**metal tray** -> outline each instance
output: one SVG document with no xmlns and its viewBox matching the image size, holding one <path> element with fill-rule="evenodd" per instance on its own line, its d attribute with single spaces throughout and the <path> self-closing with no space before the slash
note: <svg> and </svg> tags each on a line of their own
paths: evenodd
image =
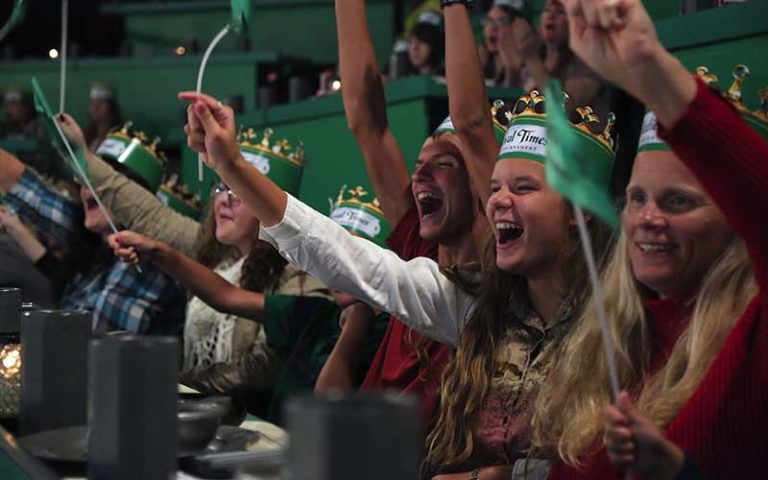
<svg viewBox="0 0 768 480">
<path fill-rule="evenodd" d="M 30 453 L 41 459 L 62 462 L 85 462 L 87 458 L 87 429 L 84 425 L 47 431 L 25 436 L 18 439 L 19 444 Z M 194 452 L 179 450 L 179 457 L 185 457 L 225 452 L 235 452 L 246 451 L 260 440 L 260 436 L 257 432 L 225 425 L 219 427 L 214 438 L 203 451 Z"/>
</svg>

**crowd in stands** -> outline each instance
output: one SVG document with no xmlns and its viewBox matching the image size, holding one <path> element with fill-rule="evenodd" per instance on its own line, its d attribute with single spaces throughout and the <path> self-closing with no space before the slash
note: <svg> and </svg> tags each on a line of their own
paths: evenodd
<svg viewBox="0 0 768 480">
<path fill-rule="evenodd" d="M 37 116 L 29 91 L 6 87 L 1 139 L 49 143 L 45 122 L 56 122 L 85 168 L 77 170 L 56 147 L 26 158 L 0 148 L 0 284 L 22 286 L 29 299 L 47 306 L 92 311 L 94 331 L 173 335 L 184 341 L 178 381 L 204 393 L 229 394 L 241 409 L 282 424 L 284 399 L 301 392 L 404 392 L 417 398 L 424 433 L 423 478 L 434 480 L 559 479 L 619 479 L 630 473 L 650 480 L 760 478 L 768 471 L 768 310 L 765 298 L 768 236 L 768 114 L 765 103 L 756 112 L 743 103 L 744 74 L 718 91 L 716 75 L 705 68 L 690 72 L 662 46 L 641 0 L 547 0 L 537 14 L 523 0 L 488 1 L 478 30 L 471 0 L 428 1 L 414 6 L 388 72 L 376 60 L 364 0 L 335 0 L 340 85 L 347 125 L 359 145 L 373 192 L 342 184 L 328 216 L 300 201 L 301 171 L 312 152 L 273 129 L 242 129 L 232 108 L 205 93 L 181 92 L 178 99 L 186 104 L 186 142 L 218 176 L 204 212 L 177 178 L 162 182 L 166 159 L 156 142 L 122 119 L 114 88 L 95 82 L 90 91 L 90 118 L 84 130 L 71 115 Z M 383 85 L 388 79 L 414 74 L 446 77 L 450 115 L 424 140 L 411 171 L 388 119 Z M 565 158 L 585 158 L 596 180 L 589 187 L 608 193 L 620 148 L 638 150 L 615 205 L 621 221 L 613 231 L 586 205 L 583 212 L 551 182 L 555 148 L 566 145 Z M 618 140 L 614 131 L 616 102 L 631 95 L 645 107 L 640 136 Z M 574 142 L 562 144 L 549 126 L 563 103 Z M 508 104 L 488 98 L 488 87 L 507 87 L 524 93 Z M 604 299 L 595 297 L 589 278 L 588 247 L 595 258 Z M 605 310 L 614 351 L 607 352 L 599 314 Z M 621 393 L 611 391 L 612 366 L 612 354 Z"/>
</svg>

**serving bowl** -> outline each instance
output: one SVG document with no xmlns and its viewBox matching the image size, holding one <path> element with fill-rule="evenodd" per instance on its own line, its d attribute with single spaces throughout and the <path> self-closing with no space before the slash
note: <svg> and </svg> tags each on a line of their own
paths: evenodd
<svg viewBox="0 0 768 480">
<path fill-rule="evenodd" d="M 196 453 L 204 450 L 214 437 L 222 419 L 230 409 L 231 404 L 230 397 L 218 396 L 195 399 L 183 398 L 179 399 L 178 418 L 179 451 L 185 453 Z"/>
</svg>

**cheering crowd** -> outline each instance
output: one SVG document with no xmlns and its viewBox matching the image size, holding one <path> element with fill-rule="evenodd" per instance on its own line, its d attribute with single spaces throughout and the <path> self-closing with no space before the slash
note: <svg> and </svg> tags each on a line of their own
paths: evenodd
<svg viewBox="0 0 768 480">
<path fill-rule="evenodd" d="M 5 196 L 0 222 L 40 270 L 61 288 L 61 307 L 93 311 L 94 329 L 182 335 L 185 349 L 179 381 L 201 391 L 230 394 L 248 410 L 280 423 L 284 398 L 303 391 L 405 392 L 418 398 L 424 432 L 424 479 L 621 479 L 629 472 L 649 480 L 759 478 L 768 473 L 768 312 L 762 290 L 768 287 L 768 197 L 768 112 L 750 110 L 741 100 L 742 74 L 724 94 L 716 89 L 717 76 L 702 67 L 691 73 L 663 47 L 640 0 L 547 0 L 537 33 L 509 0 L 498 0 L 486 18 L 483 47 L 478 49 L 470 19 L 471 0 L 442 0 L 446 76 L 450 116 L 424 141 L 411 174 L 388 123 L 382 79 L 371 42 L 364 0 L 335 0 L 342 92 L 348 125 L 361 149 L 374 193 L 343 185 L 328 217 L 299 201 L 298 181 L 306 153 L 298 143 L 278 139 L 274 131 L 239 131 L 233 110 L 215 98 L 191 91 L 178 94 L 187 105 L 186 141 L 219 176 L 205 219 L 198 223 L 157 198 L 159 182 L 145 163 L 116 161 L 104 143 L 96 147 L 69 115 L 56 116 L 67 139 L 80 150 L 96 195 L 81 184 L 79 202 L 66 197 L 14 156 L 0 149 L 0 190 Z M 550 184 L 554 146 L 564 147 L 563 156 L 586 158 L 593 189 L 609 191 L 618 143 L 612 127 L 624 121 L 608 112 L 621 89 L 647 108 L 639 137 L 620 140 L 638 144 L 630 175 L 616 207 L 621 219 L 614 230 L 583 203 L 587 237 L 579 236 L 580 210 Z M 558 144 L 549 127 L 554 106 L 564 102 L 574 142 Z M 486 77 L 526 91 L 515 103 L 488 100 Z M 587 239 L 599 270 L 603 299 L 594 297 L 582 244 Z M 599 318 L 604 309 L 613 351 L 608 353 Z M 610 385 L 614 370 L 621 391 L 616 397 Z M 548 88 L 558 78 L 566 95 Z"/>
</svg>

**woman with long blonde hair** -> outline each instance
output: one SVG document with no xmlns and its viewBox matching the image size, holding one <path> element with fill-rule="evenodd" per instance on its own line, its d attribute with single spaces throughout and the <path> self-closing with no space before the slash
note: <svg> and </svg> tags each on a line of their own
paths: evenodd
<svg viewBox="0 0 768 480">
<path fill-rule="evenodd" d="M 558 452 L 563 461 L 550 471 L 550 479 L 622 478 L 619 467 L 630 469 L 650 479 L 677 478 L 686 459 L 699 464 L 710 478 L 757 478 L 768 470 L 768 413 L 768 311 L 765 307 L 768 217 L 766 192 L 768 143 L 748 127 L 733 108 L 699 80 L 695 80 L 657 41 L 652 23 L 639 0 L 602 1 L 568 0 L 572 48 L 594 69 L 645 103 L 669 130 L 660 132 L 673 151 L 656 137 L 656 119 L 647 115 L 638 155 L 627 190 L 621 238 L 603 276 L 611 334 L 614 340 L 619 381 L 625 390 L 618 407 L 612 407 L 608 369 L 593 304 L 589 306 L 564 348 L 559 361 L 537 398 L 534 425 L 534 443 L 541 449 Z M 665 431 L 668 441 L 649 448 L 650 424 Z M 765 134 L 768 130 L 767 117 L 745 112 L 745 117 Z M 729 91 L 736 108 L 746 111 L 736 84 Z"/>
</svg>

